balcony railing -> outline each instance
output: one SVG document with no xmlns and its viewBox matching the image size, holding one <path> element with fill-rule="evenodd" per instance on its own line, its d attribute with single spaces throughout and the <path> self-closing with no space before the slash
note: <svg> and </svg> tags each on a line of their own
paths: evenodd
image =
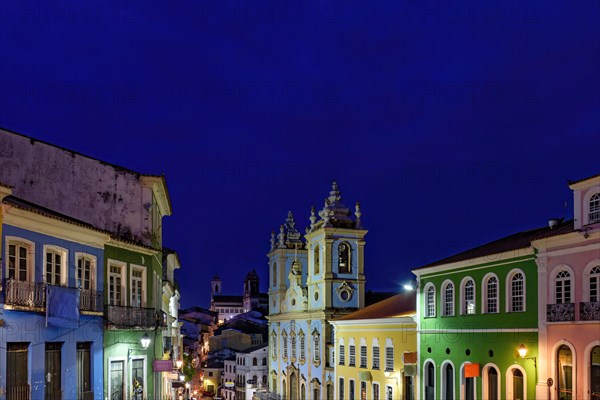
<svg viewBox="0 0 600 400">
<path fill-rule="evenodd" d="M 9 306 L 23 308 L 38 311 L 43 311 L 46 307 L 46 293 L 47 285 L 43 282 L 18 281 L 13 279 L 4 280 L 4 303 Z M 80 304 L 79 308 L 81 311 L 98 312 L 103 312 L 103 292 L 92 290 L 80 290 Z"/>
<path fill-rule="evenodd" d="M 30 400 L 30 392 L 29 385 L 22 385 L 20 386 L 7 386 L 6 393 L 6 400 Z"/>
<path fill-rule="evenodd" d="M 563 303 L 561 304 L 547 304 L 547 322 L 557 322 L 574 321 L 575 317 L 575 303 Z"/>
<path fill-rule="evenodd" d="M 104 301 L 103 292 L 89 289 L 89 290 L 82 289 L 80 293 L 80 311 L 97 312 L 103 312 L 103 303 Z"/>
<path fill-rule="evenodd" d="M 108 305 L 105 308 L 105 322 L 109 328 L 118 329 L 133 329 L 137 328 L 142 329 L 146 329 L 166 326 L 166 315 L 163 311 L 152 308 L 131 307 Z"/>
<path fill-rule="evenodd" d="M 9 279 L 4 282 L 5 298 L 5 305 L 34 309 L 40 309 L 45 308 L 46 300 L 46 283 L 23 281 L 18 281 L 13 279 Z"/>
<path fill-rule="evenodd" d="M 580 302 L 579 308 L 580 312 L 580 321 L 600 321 L 600 302 Z"/>
</svg>

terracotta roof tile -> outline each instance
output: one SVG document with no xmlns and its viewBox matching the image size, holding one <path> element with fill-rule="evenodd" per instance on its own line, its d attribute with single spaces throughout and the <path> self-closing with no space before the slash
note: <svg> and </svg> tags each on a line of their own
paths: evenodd
<svg viewBox="0 0 600 400">
<path fill-rule="evenodd" d="M 505 237 L 457 254 L 412 270 L 417 270 L 430 267 L 468 260 L 519 249 L 528 248 L 534 240 L 565 234 L 574 231 L 573 220 L 564 222 L 560 222 L 552 228 L 548 227 L 544 227 L 517 233 Z"/>
<path fill-rule="evenodd" d="M 334 321 L 360 320 L 367 319 L 389 318 L 393 317 L 408 316 L 415 314 L 416 310 L 416 293 L 413 291 L 406 291 L 369 306 L 340 318 L 335 319 Z"/>
</svg>

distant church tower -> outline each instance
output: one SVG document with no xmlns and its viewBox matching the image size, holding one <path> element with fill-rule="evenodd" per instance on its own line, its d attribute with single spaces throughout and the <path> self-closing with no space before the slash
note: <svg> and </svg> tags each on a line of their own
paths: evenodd
<svg viewBox="0 0 600 400">
<path fill-rule="evenodd" d="M 334 369 L 325 368 L 334 339 L 329 321 L 333 317 L 337 318 L 364 306 L 365 298 L 364 248 L 366 231 L 362 226 L 360 205 L 356 203 L 354 218 L 341 201 L 341 196 L 337 183 L 333 182 L 330 192 L 317 216 L 313 206 L 309 220 L 311 225 L 306 228 L 305 243 L 300 237 L 290 212 L 276 239 L 272 233 L 269 257 L 269 345 L 270 353 L 269 390 L 289 398 L 332 399 L 334 392 Z M 298 346 L 293 351 L 288 346 Z"/>
<path fill-rule="evenodd" d="M 218 295 L 222 293 L 222 282 L 218 274 L 215 274 L 215 275 L 211 281 L 211 309 L 213 309 L 214 301 L 214 295 Z"/>
<path fill-rule="evenodd" d="M 248 273 L 245 279 L 244 284 L 244 290 L 243 303 L 244 313 L 259 308 L 259 277 L 254 269 Z"/>
</svg>

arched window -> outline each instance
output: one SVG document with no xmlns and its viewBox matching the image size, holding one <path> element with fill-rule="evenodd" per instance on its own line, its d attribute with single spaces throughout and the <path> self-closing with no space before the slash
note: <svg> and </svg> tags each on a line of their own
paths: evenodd
<svg viewBox="0 0 600 400">
<path fill-rule="evenodd" d="M 256 357 L 253 357 L 253 362 L 252 362 L 253 364 L 251 365 L 256 366 L 258 365 L 258 361 Z"/>
<path fill-rule="evenodd" d="M 435 400 L 435 368 L 432 362 L 430 361 L 425 364 L 425 400 Z"/>
<path fill-rule="evenodd" d="M 522 371 L 516 368 L 512 369 L 512 395 L 511 400 L 522 400 L 524 397 L 524 377 Z"/>
<path fill-rule="evenodd" d="M 300 396 L 301 400 L 306 400 L 306 388 L 303 382 L 300 387 Z"/>
<path fill-rule="evenodd" d="M 454 400 L 454 369 L 451 363 L 447 363 L 442 366 L 442 398 L 449 400 Z"/>
<path fill-rule="evenodd" d="M 471 278 L 467 278 L 463 283 L 462 294 L 462 314 L 475 314 L 475 287 L 474 282 Z"/>
<path fill-rule="evenodd" d="M 484 283 L 483 287 L 484 293 L 484 301 L 483 305 L 485 313 L 497 313 L 499 309 L 498 304 L 498 292 L 499 294 L 498 285 L 498 278 L 494 275 L 484 278 Z"/>
<path fill-rule="evenodd" d="M 486 370 L 486 376 L 487 380 L 486 381 L 487 387 L 484 393 L 487 393 L 487 400 L 499 400 L 499 379 L 498 370 L 493 366 L 489 366 Z"/>
<path fill-rule="evenodd" d="M 426 290 L 426 301 L 425 308 L 426 312 L 425 316 L 428 317 L 433 317 L 436 315 L 435 296 L 435 288 L 431 283 L 428 288 Z"/>
<path fill-rule="evenodd" d="M 267 361 L 266 357 L 263 357 L 262 360 L 262 365 L 265 366 L 267 365 Z"/>
<path fill-rule="evenodd" d="M 347 243 L 343 242 L 338 245 L 338 273 L 351 273 L 350 262 L 350 247 Z"/>
<path fill-rule="evenodd" d="M 589 224 L 593 224 L 599 222 L 600 222 L 600 193 L 594 193 L 596 194 L 592 195 L 589 201 L 589 212 L 588 216 Z"/>
<path fill-rule="evenodd" d="M 293 331 L 291 334 L 291 358 L 293 362 L 296 359 L 297 353 L 296 347 L 297 349 L 296 343 L 297 345 L 296 336 L 296 335 Z"/>
<path fill-rule="evenodd" d="M 300 338 L 300 360 L 303 361 L 306 359 L 305 337 L 304 332 L 301 330 L 299 334 Z"/>
<path fill-rule="evenodd" d="M 572 302 L 571 293 L 571 286 L 572 288 L 571 280 L 571 276 L 568 270 L 560 270 L 557 274 L 555 278 L 555 304 L 564 304 Z"/>
<path fill-rule="evenodd" d="M 558 348 L 557 353 L 556 366 L 557 364 L 557 381 L 558 399 L 573 399 L 573 358 L 571 350 L 568 346 L 563 344 Z"/>
<path fill-rule="evenodd" d="M 313 256 L 314 272 L 315 275 L 320 273 L 320 246 L 317 244 L 314 248 L 313 252 Z"/>
<path fill-rule="evenodd" d="M 508 306 L 508 310 L 511 312 L 516 312 L 525 311 L 525 288 L 526 290 L 524 274 L 521 271 L 517 271 L 509 275 L 510 283 L 510 288 Z"/>
<path fill-rule="evenodd" d="M 316 363 L 320 363 L 320 334 L 315 330 L 312 335 L 313 337 L 313 362 Z"/>
<path fill-rule="evenodd" d="M 272 358 L 275 359 L 276 359 L 277 355 L 277 336 L 274 330 L 271 335 L 272 351 Z"/>
<path fill-rule="evenodd" d="M 450 316 L 454 315 L 454 287 L 452 282 L 447 282 L 443 287 L 443 316 Z"/>
<path fill-rule="evenodd" d="M 592 268 L 590 272 L 589 279 L 589 302 L 600 302 L 600 265 Z"/>
<path fill-rule="evenodd" d="M 600 399 L 600 346 L 596 346 L 592 348 L 590 356 L 590 378 L 589 383 L 590 387 L 589 390 L 591 395 L 591 399 Z"/>
<path fill-rule="evenodd" d="M 283 349 L 283 358 L 286 359 L 288 358 L 288 342 L 287 333 L 284 331 L 282 335 Z"/>
</svg>

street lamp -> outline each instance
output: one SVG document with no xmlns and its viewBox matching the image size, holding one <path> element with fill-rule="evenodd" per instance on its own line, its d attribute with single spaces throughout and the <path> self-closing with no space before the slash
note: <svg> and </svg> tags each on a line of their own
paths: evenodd
<svg viewBox="0 0 600 400">
<path fill-rule="evenodd" d="M 181 359 L 177 359 L 175 365 L 176 363 L 176 367 L 178 370 L 181 369 L 181 368 L 183 364 L 183 360 Z"/>
<path fill-rule="evenodd" d="M 148 334 L 146 333 L 145 333 L 140 340 L 142 346 L 145 351 L 149 346 L 151 341 L 151 340 Z"/>
<path fill-rule="evenodd" d="M 526 357 L 528 351 L 527 347 L 523 344 L 521 344 L 517 350 L 519 355 L 522 359 L 530 359 L 533 361 L 536 377 L 536 382 L 537 380 L 537 368 L 536 357 Z"/>
</svg>

